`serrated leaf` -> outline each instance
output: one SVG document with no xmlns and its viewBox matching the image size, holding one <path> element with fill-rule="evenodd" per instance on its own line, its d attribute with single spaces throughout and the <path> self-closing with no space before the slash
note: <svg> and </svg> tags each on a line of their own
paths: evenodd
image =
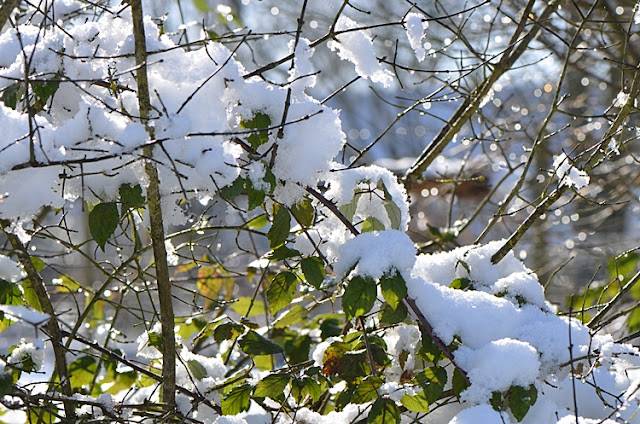
<svg viewBox="0 0 640 424">
<path fill-rule="evenodd" d="M 272 249 L 277 247 L 285 242 L 290 232 L 290 221 L 291 219 L 289 211 L 285 208 L 285 207 L 280 206 L 274 216 L 272 226 L 267 235 L 270 245 Z"/>
<path fill-rule="evenodd" d="M 287 337 L 285 344 L 285 353 L 287 356 L 290 365 L 292 365 L 307 361 L 309 358 L 309 354 L 312 342 L 310 335 L 299 335 L 295 332 L 293 337 Z"/>
<path fill-rule="evenodd" d="M 115 202 L 108 202 L 95 205 L 89 215 L 89 227 L 92 237 L 103 251 L 106 243 L 116 229 L 118 224 L 119 218 L 118 209 Z"/>
<path fill-rule="evenodd" d="M 372 401 L 378 397 L 377 389 L 381 387 L 384 381 L 380 377 L 376 376 L 368 376 L 360 382 L 357 387 L 352 397 L 351 402 L 356 404 L 360 404 Z"/>
<path fill-rule="evenodd" d="M 372 406 L 367 419 L 367 423 L 372 424 L 396 424 L 400 423 L 400 411 L 394 401 L 388 398 L 379 397 Z"/>
<path fill-rule="evenodd" d="M 295 218 L 298 223 L 302 226 L 307 228 L 312 225 L 315 211 L 309 198 L 305 198 L 303 201 L 296 204 L 290 209 Z"/>
<path fill-rule="evenodd" d="M 508 400 L 509 408 L 516 419 L 519 422 L 523 420 L 532 405 L 533 406 L 537 400 L 537 390 L 533 384 L 528 389 L 520 386 L 513 386 L 509 389 Z"/>
<path fill-rule="evenodd" d="M 457 368 L 455 368 L 453 373 L 452 380 L 452 388 L 453 392 L 456 396 L 456 397 L 460 398 L 460 394 L 469 386 L 469 384 L 464 377 L 461 371 Z"/>
<path fill-rule="evenodd" d="M 35 95 L 44 103 L 56 92 L 59 87 L 59 81 L 37 81 L 31 83 L 31 88 Z"/>
<path fill-rule="evenodd" d="M 281 346 L 269 340 L 252 330 L 251 330 L 239 340 L 239 345 L 244 352 L 249 355 L 266 355 L 280 353 L 284 350 Z"/>
<path fill-rule="evenodd" d="M 203 378 L 207 377 L 208 374 L 206 369 L 201 363 L 196 360 L 187 360 L 187 366 L 191 374 L 194 378 L 198 380 L 202 380 Z"/>
<path fill-rule="evenodd" d="M 237 386 L 224 395 L 221 401 L 221 407 L 223 415 L 235 415 L 248 410 L 250 406 L 251 387 L 248 383 L 243 385 Z"/>
<path fill-rule="evenodd" d="M 298 250 L 292 249 L 282 245 L 271 252 L 267 256 L 267 258 L 273 261 L 278 261 L 289 258 L 301 256 L 301 254 Z"/>
<path fill-rule="evenodd" d="M 401 301 L 396 309 L 392 308 L 389 304 L 385 302 L 379 312 L 379 318 L 381 322 L 385 324 L 392 325 L 402 322 L 406 318 L 408 314 L 408 310 L 405 304 Z"/>
<path fill-rule="evenodd" d="M 320 385 L 317 381 L 312 378 L 308 377 L 303 377 L 303 393 L 308 395 L 312 398 L 314 402 L 318 401 L 318 400 L 322 394 L 322 389 Z"/>
<path fill-rule="evenodd" d="M 403 406 L 405 406 L 409 411 L 414 412 L 421 413 L 425 413 L 429 412 L 429 403 L 423 391 L 415 395 L 405 394 L 400 400 Z"/>
<path fill-rule="evenodd" d="M 5 106 L 15 110 L 17 109 L 18 100 L 20 96 L 18 94 L 22 87 L 25 87 L 21 84 L 17 83 L 11 85 L 4 90 L 0 99 L 4 104 Z"/>
<path fill-rule="evenodd" d="M 214 340 L 219 343 L 225 340 L 230 340 L 235 338 L 239 336 L 244 333 L 245 327 L 239 324 L 230 322 L 221 324 L 214 329 L 213 334 Z"/>
<path fill-rule="evenodd" d="M 356 275 L 349 282 L 342 298 L 342 305 L 348 319 L 366 314 L 370 311 L 374 304 L 376 299 L 376 281 L 368 277 L 363 277 Z"/>
<path fill-rule="evenodd" d="M 241 121 L 240 127 L 246 129 L 250 129 L 263 130 L 267 128 L 271 125 L 271 120 L 269 116 L 261 112 L 257 112 L 251 120 L 245 121 Z M 257 150 L 259 146 L 268 142 L 269 138 L 268 131 L 258 131 L 253 133 L 247 137 L 247 141 L 250 143 L 254 150 Z"/>
<path fill-rule="evenodd" d="M 347 220 L 352 221 L 357 209 L 358 202 L 363 193 L 356 193 L 352 199 L 348 204 L 343 205 L 339 207 L 339 211 L 344 215 Z"/>
<path fill-rule="evenodd" d="M 433 403 L 440 399 L 447 381 L 447 373 L 445 369 L 441 367 L 435 366 L 426 369 L 416 375 L 415 379 L 423 388 L 425 397 L 429 403 Z"/>
<path fill-rule="evenodd" d="M 296 275 L 288 271 L 284 271 L 276 275 L 267 289 L 267 299 L 269 304 L 269 308 L 272 314 L 274 314 L 281 309 L 290 304 L 295 296 L 297 287 L 297 279 Z"/>
<path fill-rule="evenodd" d="M 406 282 L 398 271 L 394 271 L 392 275 L 386 274 L 380 279 L 381 291 L 386 302 L 395 310 L 406 296 L 407 292 Z"/>
<path fill-rule="evenodd" d="M 287 311 L 278 318 L 273 324 L 275 328 L 286 328 L 292 325 L 296 324 L 305 319 L 309 311 L 304 307 L 300 305 L 294 305 L 291 309 Z"/>
<path fill-rule="evenodd" d="M 381 221 L 376 218 L 372 217 L 367 217 L 369 218 L 366 218 L 362 225 L 361 230 L 362 233 L 378 231 L 382 231 L 386 230 L 384 225 Z"/>
<path fill-rule="evenodd" d="M 287 374 L 281 373 L 276 374 L 271 374 L 261 380 L 256 386 L 254 390 L 253 396 L 257 398 L 264 398 L 268 397 L 273 398 L 279 397 L 283 394 L 284 390 L 292 378 Z"/>
<path fill-rule="evenodd" d="M 245 180 L 239 176 L 231 185 L 224 187 L 220 189 L 220 193 L 223 198 L 228 200 L 232 200 L 243 192 L 245 184 Z"/>
<path fill-rule="evenodd" d="M 314 287 L 314 288 L 319 289 L 324 279 L 326 272 L 323 261 L 318 257 L 313 256 L 305 258 L 301 261 L 301 268 L 306 281 Z"/>
<path fill-rule="evenodd" d="M 119 189 L 119 193 L 122 204 L 122 213 L 131 208 L 139 208 L 144 206 L 146 202 L 145 198 L 142 194 L 142 187 L 138 184 L 132 187 L 128 184 L 122 184 Z"/>
<path fill-rule="evenodd" d="M 248 198 L 248 210 L 250 211 L 262 205 L 264 202 L 266 196 L 265 191 L 254 188 L 252 183 L 250 179 L 246 179 L 246 186 Z"/>
</svg>

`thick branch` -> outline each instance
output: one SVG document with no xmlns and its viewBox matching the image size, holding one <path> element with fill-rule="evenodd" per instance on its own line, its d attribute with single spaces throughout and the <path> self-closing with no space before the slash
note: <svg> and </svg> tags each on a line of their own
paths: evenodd
<svg viewBox="0 0 640 424">
<path fill-rule="evenodd" d="M 153 249 L 160 306 L 160 318 L 162 326 L 163 381 L 162 386 L 162 399 L 167 405 L 168 411 L 173 411 L 175 407 L 175 395 L 176 385 L 175 376 L 176 356 L 174 327 L 175 323 L 171 292 L 171 284 L 167 260 L 159 183 L 158 172 L 154 161 L 148 160 L 145 163 L 145 171 L 149 180 L 149 185 L 147 189 L 147 204 L 149 212 L 150 228 Z M 150 139 L 154 140 L 154 132 L 148 121 L 151 108 L 146 64 L 147 58 L 146 43 L 143 22 L 143 17 L 141 0 L 130 0 L 132 14 L 134 35 L 136 64 L 139 68 L 136 75 L 140 116 L 147 129 Z M 145 157 L 153 157 L 153 146 L 144 148 Z"/>
</svg>

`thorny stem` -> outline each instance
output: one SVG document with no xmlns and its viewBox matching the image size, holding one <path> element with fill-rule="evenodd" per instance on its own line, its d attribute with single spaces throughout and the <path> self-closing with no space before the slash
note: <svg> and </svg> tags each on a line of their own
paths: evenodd
<svg viewBox="0 0 640 424">
<path fill-rule="evenodd" d="M 66 396 L 72 396 L 72 390 L 70 382 L 66 359 L 66 350 L 62 340 L 63 336 L 57 319 L 55 310 L 52 304 L 42 278 L 33 263 L 26 247 L 17 236 L 6 229 L 10 224 L 7 220 L 1 220 L 0 224 L 16 254 L 26 272 L 32 287 L 35 292 L 43 312 L 51 316 L 46 325 L 46 329 L 50 337 L 53 348 L 55 360 L 55 370 L 59 377 L 62 394 Z M 65 401 L 64 406 L 66 418 L 72 420 L 75 416 L 74 406 L 72 401 Z"/>
<path fill-rule="evenodd" d="M 147 205 L 149 210 L 150 228 L 153 249 L 160 308 L 160 319 L 162 326 L 162 374 L 163 378 L 162 387 L 162 400 L 166 403 L 168 412 L 175 410 L 175 401 L 176 379 L 175 372 L 176 362 L 175 333 L 174 329 L 175 323 L 171 292 L 171 285 L 165 243 L 165 236 L 162 213 L 158 171 L 154 162 L 150 160 L 145 160 L 145 171 L 149 179 L 149 185 L 147 189 Z M 145 125 L 150 138 L 154 140 L 154 132 L 148 121 L 151 108 L 146 64 L 147 60 L 146 42 L 143 21 L 142 0 L 130 0 L 133 24 L 136 64 L 139 68 L 136 74 L 140 118 Z M 149 158 L 153 157 L 153 145 L 144 148 L 144 155 Z"/>
<path fill-rule="evenodd" d="M 408 296 L 406 296 L 403 301 L 409 306 L 416 316 L 418 320 L 437 346 L 451 362 L 455 368 L 459 370 L 466 382 L 470 383 L 467 375 L 465 371 L 457 365 L 451 351 L 448 347 L 435 333 L 432 327 L 420 310 L 415 301 Z M 336 205 L 315 190 L 307 186 L 306 191 L 309 193 L 319 201 L 338 217 L 338 218 L 349 230 L 354 236 L 361 234 L 353 225 L 339 210 Z"/>
</svg>

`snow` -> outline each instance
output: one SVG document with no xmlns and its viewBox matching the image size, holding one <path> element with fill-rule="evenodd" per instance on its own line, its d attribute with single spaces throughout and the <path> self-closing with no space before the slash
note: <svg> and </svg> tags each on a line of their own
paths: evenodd
<svg viewBox="0 0 640 424">
<path fill-rule="evenodd" d="M 501 414 L 488 405 L 484 404 L 468 408 L 462 411 L 448 423 L 451 424 L 510 424 L 512 422 L 506 414 Z"/>
<path fill-rule="evenodd" d="M 589 183 L 589 177 L 587 173 L 573 166 L 572 160 L 564 153 L 554 157 L 553 165 L 556 174 L 560 180 L 560 185 L 565 185 L 579 189 L 588 185 Z"/>
<path fill-rule="evenodd" d="M 355 265 L 354 274 L 380 279 L 385 273 L 391 273 L 394 269 L 401 272 L 410 270 L 415 262 L 415 248 L 412 241 L 405 233 L 394 230 L 375 232 L 361 234 L 342 245 L 338 254 L 338 260 L 334 267 L 335 274 L 341 278 Z M 375 245 L 375 250 L 370 249 Z"/>
<path fill-rule="evenodd" d="M 426 56 L 426 51 L 422 45 L 422 41 L 425 37 L 425 31 L 428 27 L 428 23 L 423 14 L 412 12 L 406 16 L 405 21 L 406 33 L 411 47 L 414 51 L 419 62 L 423 62 Z"/>
<path fill-rule="evenodd" d="M 12 283 L 16 283 L 23 278 L 26 277 L 26 273 L 25 273 L 20 265 L 4 255 L 0 255 L 0 278 L 1 278 Z"/>
<path fill-rule="evenodd" d="M 361 31 L 351 31 L 342 33 L 336 36 L 337 41 L 330 41 L 327 46 L 333 51 L 337 51 L 338 55 L 342 60 L 346 60 L 352 62 L 358 75 L 375 83 L 380 83 L 385 87 L 389 87 L 393 79 L 393 75 L 390 71 L 383 68 L 377 58 L 373 48 L 372 36 L 368 30 Z M 357 22 L 343 15 L 338 20 L 335 29 L 338 32 L 358 28 Z"/>
<path fill-rule="evenodd" d="M 0 312 L 4 313 L 5 317 L 13 321 L 22 321 L 37 326 L 46 323 L 51 317 L 50 315 L 35 310 L 31 308 L 20 305 L 12 305 L 4 304 L 0 306 Z"/>
<path fill-rule="evenodd" d="M 549 422 L 553 410 L 561 416 L 573 406 L 573 394 L 568 364 L 571 359 L 568 346 L 573 345 L 574 369 L 581 368 L 585 374 L 584 380 L 576 381 L 580 415 L 586 418 L 605 418 L 612 411 L 600 400 L 603 395 L 600 391 L 621 395 L 632 387 L 640 376 L 629 374 L 628 370 L 640 367 L 640 353 L 632 346 L 615 344 L 609 336 L 591 334 L 588 328 L 576 321 L 554 315 L 549 305 L 540 302 L 540 285 L 532 272 L 524 267 L 511 253 L 497 265 L 492 264 L 490 258 L 501 246 L 504 241 L 497 241 L 481 246 L 467 246 L 447 252 L 430 255 L 419 255 L 407 281 L 408 294 L 416 303 L 441 340 L 448 345 L 456 336 L 461 344 L 453 353 L 458 366 L 465 370 L 472 384 L 460 396 L 470 406 L 455 417 L 452 423 L 475 419 L 479 422 L 492 422 L 500 416 L 490 414 L 487 408 L 478 409 L 473 405 L 486 406 L 493 391 L 506 391 L 512 386 L 528 386 L 533 383 L 539 393 L 539 399 L 522 423 Z M 627 404 L 623 405 L 620 400 L 607 395 L 607 403 L 620 406 L 619 414 L 629 420 L 639 407 L 637 398 L 627 398 Z M 448 287 L 453 280 L 462 277 L 470 279 L 472 289 L 463 290 Z M 600 366 L 592 369 L 594 359 Z M 582 358 L 591 357 L 590 362 Z"/>
<path fill-rule="evenodd" d="M 33 342 L 28 342 L 23 338 L 6 359 L 7 364 L 13 365 L 28 372 L 40 371 L 43 367 L 44 363 L 44 353 L 42 349 L 37 348 Z M 24 362 L 31 360 L 34 366 L 26 368 Z"/>
</svg>

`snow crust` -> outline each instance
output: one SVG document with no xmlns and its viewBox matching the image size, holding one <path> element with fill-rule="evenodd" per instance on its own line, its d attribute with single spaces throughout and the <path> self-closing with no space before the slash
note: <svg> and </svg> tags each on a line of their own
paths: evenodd
<svg viewBox="0 0 640 424">
<path fill-rule="evenodd" d="M 411 12 L 406 16 L 405 21 L 406 33 L 411 47 L 414 51 L 419 62 L 423 62 L 426 56 L 426 51 L 422 44 L 422 40 L 426 37 L 425 31 L 428 27 L 428 23 L 425 18 L 421 13 Z"/>
</svg>

